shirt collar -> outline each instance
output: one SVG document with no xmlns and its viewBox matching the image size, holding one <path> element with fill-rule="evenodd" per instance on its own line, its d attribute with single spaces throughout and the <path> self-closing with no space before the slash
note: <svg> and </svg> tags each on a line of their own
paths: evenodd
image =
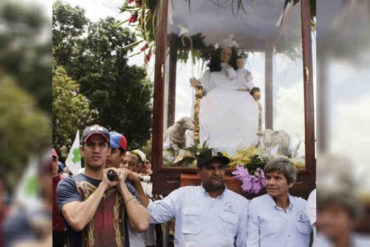
<svg viewBox="0 0 370 247">
<path fill-rule="evenodd" d="M 268 198 L 268 200 L 270 204 L 271 205 L 275 208 L 277 209 L 281 209 L 276 203 L 272 197 L 268 194 L 266 194 Z M 294 205 L 294 199 L 289 193 L 288 195 L 289 201 L 289 205 L 287 209 L 292 209 L 292 208 Z"/>
</svg>

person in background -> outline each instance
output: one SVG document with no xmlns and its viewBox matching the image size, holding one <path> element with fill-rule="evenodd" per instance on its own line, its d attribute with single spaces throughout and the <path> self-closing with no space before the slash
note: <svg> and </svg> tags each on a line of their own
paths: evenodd
<svg viewBox="0 0 370 247">
<path fill-rule="evenodd" d="M 107 168 L 111 167 L 120 168 L 124 168 L 122 161 L 125 155 L 125 153 L 127 149 L 127 141 L 125 136 L 124 135 L 117 132 L 110 132 L 110 141 L 111 153 L 108 155 L 106 164 Z"/>
<path fill-rule="evenodd" d="M 284 157 L 280 157 L 271 159 L 264 168 L 266 180 L 266 188 L 267 194 L 252 199 L 249 205 L 247 242 L 246 246 L 251 247 L 269 247 L 273 246 L 284 247 L 308 247 L 310 242 L 311 225 L 305 211 L 307 202 L 303 199 L 289 195 L 289 191 L 293 186 L 297 176 L 297 169 L 289 159 Z"/>
<path fill-rule="evenodd" d="M 53 194 L 53 216 L 52 214 L 53 222 L 53 247 L 63 247 L 65 244 L 64 232 L 65 230 L 65 225 L 62 217 L 60 216 L 57 204 L 56 189 L 58 184 L 62 178 L 61 172 L 59 172 L 59 168 L 58 155 L 55 149 L 53 147 L 52 152 L 52 172 Z"/>
<path fill-rule="evenodd" d="M 143 203 L 145 207 L 149 204 L 149 198 L 144 191 L 141 182 L 141 176 L 139 173 L 142 169 L 143 165 L 143 161 L 145 158 L 145 154 L 139 150 L 135 150 L 130 152 L 126 152 L 126 154 L 123 158 L 123 163 L 126 168 L 131 171 L 128 179 L 132 179 L 131 181 L 136 189 L 138 196 Z M 140 233 L 133 230 L 129 229 L 130 242 L 133 246 L 142 247 L 146 246 L 145 236 L 145 232 Z M 148 230 L 151 228 L 149 226 Z"/>
<path fill-rule="evenodd" d="M 132 152 L 131 151 L 127 151 L 124 156 L 122 161 L 124 168 L 126 168 L 137 173 L 140 172 L 141 169 L 140 164 L 140 160 L 138 156 Z"/>
<path fill-rule="evenodd" d="M 364 212 L 362 203 L 353 195 L 352 191 L 340 191 L 332 192 L 319 190 L 317 194 L 317 224 L 318 232 L 315 244 L 314 246 L 321 247 L 366 247 L 370 246 L 370 237 L 361 234 L 355 233 L 355 229 Z"/>
<path fill-rule="evenodd" d="M 27 205 L 13 205 L 12 209 L 4 224 L 4 247 L 47 247 L 52 246 L 52 205 L 53 198 L 52 175 L 52 156 L 49 150 L 49 152 L 43 156 L 42 160 L 38 166 L 38 170 L 36 184 L 39 189 L 40 201 L 39 203 Z"/>
<path fill-rule="evenodd" d="M 151 165 L 150 161 L 146 158 L 146 156 L 144 152 L 138 149 L 136 149 L 131 152 L 136 155 L 138 159 L 137 169 L 139 174 L 144 194 L 149 198 L 149 200 L 153 201 L 153 193 L 152 195 L 153 184 L 151 180 L 151 176 L 153 172 L 151 169 Z M 156 233 L 160 234 L 160 225 L 158 224 L 150 224 L 148 229 L 144 234 L 145 243 L 147 247 L 151 247 L 156 245 Z"/>
<path fill-rule="evenodd" d="M 65 176 L 66 177 L 73 175 L 69 168 L 66 165 L 59 161 L 58 164 L 58 171 L 64 179 Z"/>
</svg>

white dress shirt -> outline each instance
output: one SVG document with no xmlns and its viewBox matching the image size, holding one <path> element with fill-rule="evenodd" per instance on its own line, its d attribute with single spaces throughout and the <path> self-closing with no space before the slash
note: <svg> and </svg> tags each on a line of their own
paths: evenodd
<svg viewBox="0 0 370 247">
<path fill-rule="evenodd" d="M 305 212 L 306 202 L 304 199 L 292 196 L 289 195 L 289 207 L 285 210 L 277 206 L 275 202 L 271 196 L 267 194 L 255 198 L 249 203 L 248 219 L 247 247 L 309 247 L 311 227 L 309 220 Z"/>
<path fill-rule="evenodd" d="M 235 246 L 240 247 L 245 247 L 247 228 L 247 220 L 248 200 L 238 194 L 227 189 L 218 198 L 211 198 L 202 186 L 185 186 L 174 191 L 160 201 L 150 202 L 148 209 L 151 216 L 151 223 L 164 223 L 176 217 L 175 232 L 175 247 L 231 247 Z"/>
</svg>

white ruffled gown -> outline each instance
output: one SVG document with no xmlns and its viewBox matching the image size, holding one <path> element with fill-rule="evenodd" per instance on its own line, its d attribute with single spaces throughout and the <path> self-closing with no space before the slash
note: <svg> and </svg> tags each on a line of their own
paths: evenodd
<svg viewBox="0 0 370 247">
<path fill-rule="evenodd" d="M 257 104 L 249 92 L 243 91 L 236 91 L 239 87 L 235 70 L 226 68 L 225 64 L 222 64 L 222 70 L 218 72 L 211 72 L 207 70 L 201 80 L 202 87 L 205 93 L 201 101 L 199 117 L 200 125 L 200 143 L 207 141 L 208 146 L 226 152 L 231 155 L 234 155 L 238 149 L 249 147 L 257 142 L 258 116 L 258 108 Z"/>
</svg>

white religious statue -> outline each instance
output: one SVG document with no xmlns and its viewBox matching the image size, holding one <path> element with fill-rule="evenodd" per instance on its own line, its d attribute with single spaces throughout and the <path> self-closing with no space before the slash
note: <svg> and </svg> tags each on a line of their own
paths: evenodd
<svg viewBox="0 0 370 247">
<path fill-rule="evenodd" d="M 236 61 L 237 65 L 236 78 L 238 86 L 239 87 L 238 90 L 242 91 L 246 91 L 251 92 L 251 90 L 255 87 L 253 83 L 253 77 L 251 72 L 245 68 L 246 60 L 247 56 L 242 54 L 238 56 Z"/>
<path fill-rule="evenodd" d="M 208 65 L 209 69 L 204 74 L 200 81 L 194 78 L 190 80 L 192 86 L 202 86 L 204 94 L 200 104 L 199 120 L 200 130 L 200 143 L 207 141 L 207 146 L 226 152 L 232 156 L 241 148 L 247 148 L 257 143 L 258 115 L 258 107 L 256 102 L 248 91 L 240 90 L 238 79 L 236 59 L 237 59 L 237 50 L 235 46 L 235 42 L 230 39 L 222 43 L 220 48 L 216 49 Z"/>
</svg>

